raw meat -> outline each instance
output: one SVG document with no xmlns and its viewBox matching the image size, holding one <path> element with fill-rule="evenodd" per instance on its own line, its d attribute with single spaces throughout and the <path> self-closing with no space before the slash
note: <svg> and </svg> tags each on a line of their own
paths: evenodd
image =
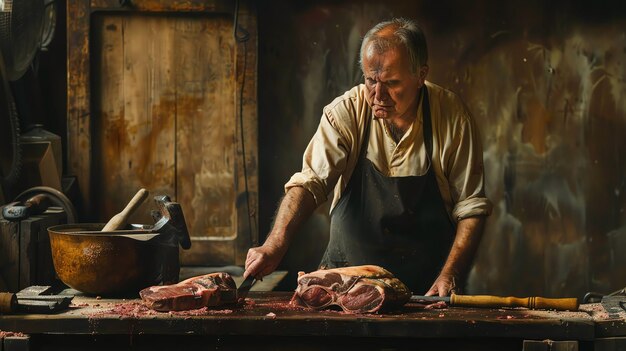
<svg viewBox="0 0 626 351">
<path fill-rule="evenodd" d="M 391 273 L 382 267 L 371 265 L 356 266 L 315 271 L 307 274 L 299 272 L 297 289 L 290 303 L 315 309 L 323 309 L 333 305 L 341 307 L 347 313 L 371 313 L 396 308 L 402 306 L 410 299 L 411 293 L 405 284 L 404 284 Z"/>
<path fill-rule="evenodd" d="M 140 296 L 146 306 L 157 311 L 175 311 L 190 310 L 205 307 L 210 307 L 237 302 L 237 290 L 235 282 L 229 274 L 220 272 L 190 278 L 176 284 L 170 285 L 148 287 L 140 291 Z"/>
</svg>

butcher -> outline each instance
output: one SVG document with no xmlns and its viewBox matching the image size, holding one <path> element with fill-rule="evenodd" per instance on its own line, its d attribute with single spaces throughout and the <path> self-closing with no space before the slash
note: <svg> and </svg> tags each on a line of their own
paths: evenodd
<svg viewBox="0 0 626 351">
<path fill-rule="evenodd" d="M 478 129 L 467 108 L 456 93 L 425 80 L 429 71 L 426 40 L 423 32 L 415 21 L 397 18 L 376 24 L 363 38 L 360 51 L 360 62 L 364 81 L 335 99 L 324 108 L 318 128 L 304 152 L 302 170 L 294 174 L 285 186 L 286 193 L 280 204 L 271 230 L 263 245 L 248 250 L 244 276 L 264 277 L 276 269 L 301 225 L 332 193 L 329 242 L 320 264 L 320 269 L 370 264 L 381 266 L 391 272 L 417 294 L 446 296 L 462 287 L 480 242 L 486 219 L 492 206 L 485 193 L 482 147 Z"/>
</svg>

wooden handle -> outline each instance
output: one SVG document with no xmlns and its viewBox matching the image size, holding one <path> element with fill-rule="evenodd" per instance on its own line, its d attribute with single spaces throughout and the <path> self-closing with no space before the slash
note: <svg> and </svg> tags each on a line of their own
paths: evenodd
<svg viewBox="0 0 626 351">
<path fill-rule="evenodd" d="M 10 314 L 16 310 L 17 302 L 17 298 L 15 294 L 13 293 L 6 293 L 2 292 L 4 293 L 0 293 L 0 315 L 3 314 Z"/>
<path fill-rule="evenodd" d="M 37 215 L 45 212 L 50 205 L 50 198 L 45 194 L 37 194 L 25 201 L 25 206 L 30 207 L 30 215 Z"/>
<path fill-rule="evenodd" d="M 451 294 L 450 300 L 452 306 L 483 307 L 495 308 L 508 307 L 524 307 L 532 309 L 543 309 L 566 310 L 574 311 L 578 309 L 579 304 L 577 298 L 554 298 L 532 297 L 516 298 L 518 297 L 504 297 L 484 295 L 461 295 Z"/>
<path fill-rule="evenodd" d="M 149 194 L 148 190 L 141 188 L 135 195 L 121 212 L 113 216 L 103 228 L 102 231 L 113 231 L 119 229 L 125 225 L 127 220 L 130 216 L 145 200 Z"/>
</svg>

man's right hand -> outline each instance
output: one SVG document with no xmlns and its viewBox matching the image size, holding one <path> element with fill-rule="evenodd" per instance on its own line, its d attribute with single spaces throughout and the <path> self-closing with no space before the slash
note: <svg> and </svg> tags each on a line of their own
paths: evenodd
<svg viewBox="0 0 626 351">
<path fill-rule="evenodd" d="M 245 271 L 243 275 L 244 279 L 250 275 L 251 275 L 260 280 L 263 277 L 270 274 L 276 270 L 286 251 L 287 250 L 267 243 L 261 246 L 249 249 L 245 264 Z"/>
<path fill-rule="evenodd" d="M 262 246 L 249 249 L 246 260 L 245 265 L 244 279 L 251 275 L 258 279 L 270 274 L 276 269 L 286 252 L 294 232 L 298 230 L 302 222 L 309 218 L 316 206 L 313 195 L 307 190 L 298 186 L 290 189 L 282 200 L 274 222 L 273 228 Z"/>
</svg>

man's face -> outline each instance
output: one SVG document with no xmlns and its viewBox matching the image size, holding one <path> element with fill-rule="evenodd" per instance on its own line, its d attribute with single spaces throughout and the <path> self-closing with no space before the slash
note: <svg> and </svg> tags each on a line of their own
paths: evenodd
<svg viewBox="0 0 626 351">
<path fill-rule="evenodd" d="M 382 54 L 375 51 L 370 43 L 365 47 L 363 55 L 363 68 L 368 102 L 373 110 L 375 117 L 392 120 L 397 119 L 413 119 L 417 112 L 419 90 L 423 84 L 429 67 L 423 65 L 417 73 L 411 73 L 408 54 L 403 47 L 391 48 Z"/>
</svg>

